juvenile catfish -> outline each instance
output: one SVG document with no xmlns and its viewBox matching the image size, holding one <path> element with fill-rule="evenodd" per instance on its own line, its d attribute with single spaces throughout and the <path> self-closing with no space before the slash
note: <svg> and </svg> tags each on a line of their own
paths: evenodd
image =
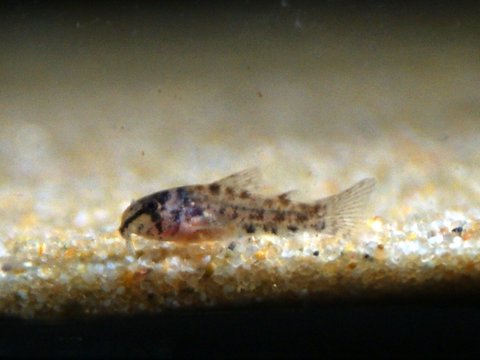
<svg viewBox="0 0 480 360">
<path fill-rule="evenodd" d="M 127 245 L 129 251 L 133 252 L 130 235 L 135 234 L 154 240 L 183 241 L 198 241 L 204 239 L 220 238 L 225 234 L 235 230 L 243 231 L 249 234 L 260 233 L 268 233 L 280 235 L 302 231 L 334 235 L 338 233 L 347 234 L 353 230 L 357 222 L 361 219 L 369 197 L 375 185 L 375 179 L 366 178 L 340 193 L 308 203 L 292 201 L 289 197 L 290 192 L 270 197 L 261 196 L 253 193 L 258 186 L 259 169 L 253 168 L 229 176 L 209 184 L 199 185 L 183 186 L 154 193 L 133 202 L 123 213 L 119 230 Z"/>
</svg>

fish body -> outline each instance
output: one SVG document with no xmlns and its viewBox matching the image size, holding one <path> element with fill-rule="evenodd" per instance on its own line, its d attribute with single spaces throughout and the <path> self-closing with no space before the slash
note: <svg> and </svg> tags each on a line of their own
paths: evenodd
<svg viewBox="0 0 480 360">
<path fill-rule="evenodd" d="M 258 169 L 254 168 L 234 174 L 220 180 L 207 184 L 178 187 L 154 193 L 133 202 L 123 213 L 119 231 L 126 240 L 128 248 L 132 251 L 130 235 L 135 234 L 151 239 L 177 241 L 192 241 L 218 237 L 229 231 L 239 230 L 248 234 L 267 233 L 278 235 L 303 231 L 335 235 L 340 232 L 347 233 L 354 229 L 355 225 L 360 219 L 376 180 L 370 178 L 364 179 L 343 192 L 308 203 L 291 201 L 290 196 L 291 192 L 269 197 L 256 194 L 255 190 L 258 186 Z"/>
</svg>

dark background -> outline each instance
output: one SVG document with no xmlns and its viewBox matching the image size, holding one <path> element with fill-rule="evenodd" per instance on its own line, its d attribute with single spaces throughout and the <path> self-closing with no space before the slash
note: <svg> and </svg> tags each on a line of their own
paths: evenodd
<svg viewBox="0 0 480 360">
<path fill-rule="evenodd" d="M 477 303 L 452 301 L 446 302 L 439 299 L 422 302 L 413 300 L 406 302 L 381 301 L 373 303 L 348 303 L 315 305 L 311 304 L 269 305 L 224 309 L 211 309 L 169 312 L 159 315 L 139 315 L 132 317 L 105 317 L 93 319 L 57 320 L 37 320 L 1 319 L 0 356 L 38 356 L 51 358 L 76 357 L 108 357 L 177 358 L 220 357 L 235 358 L 264 357 L 289 358 L 308 357 L 365 356 L 404 357 L 408 355 L 444 357 L 479 357 L 478 345 L 475 339 L 480 318 Z"/>
</svg>

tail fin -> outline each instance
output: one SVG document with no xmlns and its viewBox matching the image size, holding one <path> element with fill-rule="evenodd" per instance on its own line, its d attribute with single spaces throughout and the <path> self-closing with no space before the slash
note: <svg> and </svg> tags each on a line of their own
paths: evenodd
<svg viewBox="0 0 480 360">
<path fill-rule="evenodd" d="M 333 235 L 338 234 L 346 235 L 354 232 L 357 224 L 364 216 L 364 211 L 367 205 L 371 193 L 375 185 L 375 179 L 371 178 L 367 178 L 360 181 L 351 187 L 339 193 L 317 201 L 315 205 L 320 209 L 319 214 L 322 232 Z"/>
</svg>

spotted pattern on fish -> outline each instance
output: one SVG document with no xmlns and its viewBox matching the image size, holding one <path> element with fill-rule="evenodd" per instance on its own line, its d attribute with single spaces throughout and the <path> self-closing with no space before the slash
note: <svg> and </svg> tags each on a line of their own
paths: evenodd
<svg viewBox="0 0 480 360">
<path fill-rule="evenodd" d="M 158 192 L 144 197 L 132 203 L 123 213 L 119 230 L 121 234 L 127 241 L 127 245 L 131 248 L 130 235 L 136 234 L 150 239 L 176 241 L 192 241 L 210 236 L 213 232 L 217 235 L 228 230 L 237 229 L 248 234 L 269 233 L 276 235 L 307 231 L 334 235 L 338 233 L 347 234 L 354 230 L 357 222 L 361 219 L 370 194 L 375 184 L 374 179 L 366 178 L 343 192 L 311 202 L 296 202 L 291 200 L 291 191 L 271 197 L 259 195 L 255 190 L 258 186 L 258 169 L 250 169 L 208 184 L 184 186 Z"/>
</svg>

